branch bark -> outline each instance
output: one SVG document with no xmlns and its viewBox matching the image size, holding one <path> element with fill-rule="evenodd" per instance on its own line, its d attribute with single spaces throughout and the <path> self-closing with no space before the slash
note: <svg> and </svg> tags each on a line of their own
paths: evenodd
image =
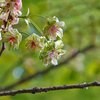
<svg viewBox="0 0 100 100">
<path fill-rule="evenodd" d="M 84 53 L 89 50 L 95 47 L 94 45 L 91 45 L 87 47 L 82 50 L 79 51 L 74 54 L 68 58 L 66 59 L 62 62 L 57 65 L 58 66 L 53 66 L 53 65 L 50 67 L 49 67 L 46 69 L 42 71 L 40 71 L 32 75 L 22 79 L 15 83 L 11 84 L 11 85 L 6 87 L 2 89 L 0 89 L 0 91 L 3 91 L 8 90 L 23 83 L 32 79 L 33 78 L 38 76 L 42 74 L 42 75 L 47 73 L 53 69 L 56 68 L 60 67 L 62 65 L 66 64 L 71 60 L 76 57 L 79 53 Z"/>
<path fill-rule="evenodd" d="M 5 43 L 3 41 L 2 46 L 0 53 L 0 58 L 2 54 L 5 49 Z"/>
<path fill-rule="evenodd" d="M 44 92 L 52 91 L 56 90 L 60 90 L 73 89 L 82 89 L 86 87 L 99 86 L 100 86 L 100 83 L 96 81 L 95 82 L 87 83 L 80 84 L 74 85 L 64 85 L 60 86 L 46 87 L 37 87 L 39 88 L 36 87 L 28 89 L 23 89 L 19 90 L 11 91 L 0 92 L 0 96 L 5 96 L 10 95 L 14 96 L 18 94 L 27 93 L 32 93 L 32 94 Z"/>
</svg>

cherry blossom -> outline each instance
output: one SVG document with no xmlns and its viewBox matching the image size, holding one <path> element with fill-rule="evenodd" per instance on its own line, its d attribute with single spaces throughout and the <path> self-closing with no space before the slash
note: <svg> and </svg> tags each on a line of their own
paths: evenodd
<svg viewBox="0 0 100 100">
<path fill-rule="evenodd" d="M 52 39 L 56 40 L 56 38 L 57 36 L 62 39 L 63 35 L 63 32 L 62 27 L 64 27 L 65 23 L 62 21 L 59 22 L 58 18 L 54 16 L 53 18 L 51 17 L 47 17 L 47 19 L 46 17 L 47 21 L 44 28 L 44 34 L 48 39 Z"/>
<path fill-rule="evenodd" d="M 50 43 L 46 43 L 44 48 L 40 54 L 40 58 L 43 62 L 43 63 L 46 67 L 50 62 L 54 65 L 57 65 L 58 64 L 57 59 L 59 59 L 61 56 L 62 55 L 66 53 L 66 51 L 62 49 L 61 49 L 64 45 L 62 41 L 63 40 L 59 40 L 54 43 L 51 41 L 48 42 Z"/>
<path fill-rule="evenodd" d="M 19 44 L 21 41 L 22 36 L 18 31 L 17 29 L 13 29 L 9 31 L 2 35 L 2 40 L 3 42 L 7 42 L 8 44 L 8 48 L 10 51 L 11 47 L 15 49 L 16 47 L 18 50 Z"/>
<path fill-rule="evenodd" d="M 26 48 L 30 51 L 36 51 L 34 52 L 39 51 L 41 51 L 42 50 L 44 46 L 43 47 L 44 43 L 44 39 L 46 38 L 42 37 L 37 36 L 39 35 L 34 34 L 30 35 L 30 36 L 26 38 Z"/>
</svg>

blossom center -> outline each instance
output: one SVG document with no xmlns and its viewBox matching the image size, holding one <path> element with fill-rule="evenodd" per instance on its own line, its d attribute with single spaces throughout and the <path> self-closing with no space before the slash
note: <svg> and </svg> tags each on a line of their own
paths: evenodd
<svg viewBox="0 0 100 100">
<path fill-rule="evenodd" d="M 31 46 L 31 48 L 36 47 L 35 43 L 36 42 L 32 41 Z"/>
<path fill-rule="evenodd" d="M 50 28 L 50 31 L 54 38 L 55 40 L 55 31 L 59 31 L 58 32 L 60 31 L 55 27 L 57 26 L 54 26 Z"/>
<path fill-rule="evenodd" d="M 13 46 L 14 40 L 16 40 L 15 37 L 12 37 L 8 39 L 10 40 L 10 41 Z"/>
</svg>

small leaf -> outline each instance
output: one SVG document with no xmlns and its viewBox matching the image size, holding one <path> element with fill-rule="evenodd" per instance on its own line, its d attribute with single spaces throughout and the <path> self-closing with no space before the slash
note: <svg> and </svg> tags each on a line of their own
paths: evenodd
<svg viewBox="0 0 100 100">
<path fill-rule="evenodd" d="M 30 12 L 29 7 L 26 15 L 28 16 Z"/>
<path fill-rule="evenodd" d="M 29 23 L 30 22 L 26 19 L 25 18 L 25 22 L 28 28 L 30 28 Z"/>
</svg>

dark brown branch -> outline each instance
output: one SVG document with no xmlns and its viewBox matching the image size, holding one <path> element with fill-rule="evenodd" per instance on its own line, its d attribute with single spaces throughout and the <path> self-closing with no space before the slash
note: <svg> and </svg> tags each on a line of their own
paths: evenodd
<svg viewBox="0 0 100 100">
<path fill-rule="evenodd" d="M 0 53 L 0 58 L 2 54 L 5 49 L 5 43 L 3 41 L 2 46 Z"/>
<path fill-rule="evenodd" d="M 5 48 L 5 43 L 3 41 L 2 46 L 0 53 L 0 58 L 2 54 L 6 47 Z M 5 26 L 4 30 L 5 29 L 7 25 L 7 21 L 3 20 L 4 22 L 4 28 Z M 7 20 L 8 20 L 10 16 L 11 12 L 10 10 Z M 5 30 L 5 32 L 6 32 L 6 31 Z"/>
<path fill-rule="evenodd" d="M 0 90 L 0 91 L 4 91 L 10 89 L 23 83 L 32 79 L 33 78 L 38 76 L 42 74 L 42 75 L 47 73 L 51 70 L 55 68 L 57 68 L 64 64 L 66 64 L 71 60 L 76 57 L 79 53 L 84 53 L 89 50 L 95 47 L 96 46 L 92 45 L 90 46 L 89 46 L 80 51 L 77 52 L 70 57 L 66 59 L 62 62 L 60 63 L 56 66 L 52 66 L 42 71 L 36 73 L 23 79 L 22 79 L 15 83 L 9 86 L 5 87 L 5 88 Z"/>
<path fill-rule="evenodd" d="M 19 90 L 11 91 L 0 92 L 0 96 L 5 96 L 10 95 L 14 96 L 18 94 L 27 93 L 32 93 L 32 94 L 44 92 L 52 91 L 56 90 L 60 90 L 73 89 L 82 89 L 86 87 L 99 86 L 100 86 L 100 83 L 96 81 L 95 82 L 87 83 L 80 84 L 74 85 L 64 85 L 60 86 L 46 87 L 41 87 L 43 88 L 39 87 L 39 88 L 36 87 L 28 89 L 23 89 Z"/>
</svg>

